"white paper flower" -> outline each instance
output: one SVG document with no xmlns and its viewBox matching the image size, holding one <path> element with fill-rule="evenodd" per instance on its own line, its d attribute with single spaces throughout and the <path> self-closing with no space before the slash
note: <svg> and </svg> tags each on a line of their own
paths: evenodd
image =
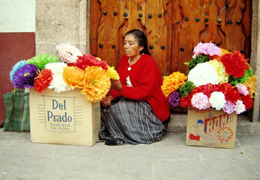
<svg viewBox="0 0 260 180">
<path fill-rule="evenodd" d="M 66 43 L 62 43 L 58 45 L 57 44 L 56 48 L 58 52 L 58 53 L 64 62 L 72 63 L 77 61 L 78 57 L 78 56 L 82 56 L 82 54 L 80 50 L 74 46 Z"/>
<path fill-rule="evenodd" d="M 63 75 L 61 74 L 54 74 L 53 77 L 53 79 L 48 87 L 50 89 L 54 89 L 54 92 L 60 93 L 62 92 L 66 92 L 71 90 L 70 86 L 67 85 L 63 78 Z"/>
<path fill-rule="evenodd" d="M 63 68 L 68 66 L 67 65 L 67 64 L 63 62 L 59 62 L 57 63 L 50 63 L 45 66 L 45 69 L 50 69 L 52 71 L 53 75 L 53 79 L 50 84 L 48 88 L 50 89 L 54 89 L 54 92 L 60 93 L 61 92 L 66 92 L 71 90 L 70 86 L 67 85 L 63 78 Z"/>
<path fill-rule="evenodd" d="M 218 74 L 217 73 L 215 69 L 211 64 L 205 63 L 200 63 L 197 65 L 189 72 L 188 77 L 188 81 L 192 81 L 196 86 L 197 87 L 201 85 L 204 85 L 209 83 L 214 84 L 218 84 L 219 82 Z"/>
<path fill-rule="evenodd" d="M 55 63 L 52 63 L 46 64 L 44 69 L 49 69 L 51 70 L 53 74 L 62 74 L 63 72 L 63 68 L 68 66 L 67 65 L 67 64 L 63 62 L 59 62 Z"/>
<path fill-rule="evenodd" d="M 221 92 L 213 92 L 210 97 L 209 100 L 211 104 L 211 106 L 217 110 L 219 110 L 223 108 L 226 102 L 225 97 L 225 95 Z"/>
</svg>

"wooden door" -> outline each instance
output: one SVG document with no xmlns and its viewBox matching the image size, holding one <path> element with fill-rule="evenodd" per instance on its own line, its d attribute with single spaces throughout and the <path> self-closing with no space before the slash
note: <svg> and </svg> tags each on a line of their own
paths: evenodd
<svg viewBox="0 0 260 180">
<path fill-rule="evenodd" d="M 90 53 L 107 61 L 109 65 L 117 67 L 119 61 L 124 52 L 122 47 L 124 34 L 128 31 L 134 29 L 141 29 L 147 36 L 149 49 L 151 54 L 155 59 L 163 75 L 168 75 L 174 71 L 187 72 L 187 67 L 183 63 L 191 60 L 193 48 L 200 42 L 212 42 L 222 48 L 229 50 L 238 50 L 245 53 L 246 59 L 250 57 L 251 12 L 252 0 L 91 0 L 90 5 Z"/>
</svg>

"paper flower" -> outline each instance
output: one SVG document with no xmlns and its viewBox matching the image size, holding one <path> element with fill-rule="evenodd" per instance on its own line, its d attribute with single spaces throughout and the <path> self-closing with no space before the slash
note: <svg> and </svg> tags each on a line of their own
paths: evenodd
<svg viewBox="0 0 260 180">
<path fill-rule="evenodd" d="M 245 106 L 241 100 L 237 100 L 236 104 L 235 105 L 234 110 L 235 110 L 237 114 L 240 114 L 246 111 L 246 110 Z"/>
<path fill-rule="evenodd" d="M 84 84 L 84 78 L 86 74 L 85 71 L 79 68 L 71 66 L 72 67 L 64 67 L 63 70 L 63 76 L 64 80 L 68 86 L 70 86 L 73 91 L 74 89 L 75 88 L 83 88 Z"/>
<path fill-rule="evenodd" d="M 206 62 L 210 60 L 210 58 L 208 56 L 204 55 L 201 55 L 197 56 L 191 60 L 187 63 L 189 69 L 188 74 L 190 70 L 194 68 L 197 64 Z"/>
<path fill-rule="evenodd" d="M 47 69 L 43 69 L 45 70 L 40 71 L 35 79 L 34 85 L 34 89 L 39 92 L 42 93 L 43 93 L 43 92 L 49 85 L 52 80 L 53 79 L 51 70 Z"/>
<path fill-rule="evenodd" d="M 36 65 L 39 69 L 40 71 L 44 69 L 46 64 L 52 63 L 55 62 L 59 62 L 59 60 L 56 56 L 52 55 L 44 54 L 40 54 L 36 56 L 28 60 L 27 59 L 28 64 L 32 64 Z"/>
<path fill-rule="evenodd" d="M 201 43 L 201 42 L 194 48 L 193 52 L 195 53 L 193 57 L 195 57 L 201 54 L 202 54 L 210 56 L 221 56 L 221 49 L 219 47 L 212 43 Z"/>
<path fill-rule="evenodd" d="M 254 94 L 256 90 L 256 87 L 255 89 L 257 82 L 257 77 L 255 74 L 253 77 L 249 77 L 247 81 L 243 83 L 248 89 L 251 97 L 254 97 Z"/>
<path fill-rule="evenodd" d="M 225 104 L 226 103 L 225 96 L 222 92 L 213 92 L 210 97 L 209 100 L 210 103 L 212 107 L 216 109 L 217 110 L 221 110 Z"/>
<path fill-rule="evenodd" d="M 253 77 L 254 73 L 253 75 L 253 71 L 251 67 L 250 66 L 248 70 L 245 70 L 245 75 L 239 78 L 235 78 L 235 77 L 231 75 L 230 77 L 229 75 L 229 83 L 233 85 L 234 86 L 238 85 L 236 84 L 241 84 L 248 80 L 249 77 Z"/>
<path fill-rule="evenodd" d="M 50 63 L 45 66 L 46 69 L 50 69 L 52 71 L 53 75 L 53 79 L 50 84 L 48 88 L 50 89 L 54 89 L 54 92 L 60 93 L 61 92 L 66 92 L 71 90 L 70 86 L 67 85 L 63 78 L 63 70 L 66 66 L 67 68 L 67 64 L 63 62 L 59 62 L 57 63 Z"/>
<path fill-rule="evenodd" d="M 242 100 L 244 104 L 246 109 L 249 109 L 253 107 L 253 104 L 254 102 L 250 95 L 245 95 L 247 96 L 242 96 Z"/>
<path fill-rule="evenodd" d="M 182 107 L 190 107 L 191 105 L 191 97 L 192 97 L 190 93 L 189 95 L 185 97 L 181 97 L 180 104 Z"/>
<path fill-rule="evenodd" d="M 48 69 L 50 69 L 51 70 L 53 74 L 63 74 L 63 68 L 67 67 L 67 64 L 63 62 L 55 62 L 57 63 L 52 63 L 46 64 L 45 68 Z"/>
<path fill-rule="evenodd" d="M 13 82 L 13 76 L 17 70 L 27 64 L 28 64 L 26 60 L 22 60 L 20 61 L 19 61 L 13 66 L 11 71 L 9 75 L 10 77 L 10 81 Z"/>
<path fill-rule="evenodd" d="M 235 110 L 235 104 L 231 103 L 233 102 L 227 101 L 226 102 L 222 109 L 225 113 L 232 114 Z"/>
<path fill-rule="evenodd" d="M 196 109 L 204 110 L 211 107 L 210 103 L 209 102 L 208 96 L 204 95 L 206 94 L 201 93 L 197 93 L 193 95 L 191 99 L 191 103 L 193 107 L 198 108 Z"/>
<path fill-rule="evenodd" d="M 50 84 L 49 83 L 48 89 L 54 89 L 54 92 L 58 93 L 71 91 L 71 90 L 70 86 L 67 85 L 63 78 L 63 75 L 61 74 L 53 74 L 53 79 Z"/>
<path fill-rule="evenodd" d="M 161 87 L 162 91 L 166 98 L 167 97 L 168 97 L 170 93 L 171 93 L 177 90 L 180 86 L 184 84 L 186 79 L 187 79 L 187 76 L 184 74 L 177 71 L 178 72 L 175 72 L 168 76 L 165 76 L 163 79 L 163 83 Z"/>
<path fill-rule="evenodd" d="M 241 99 L 240 98 L 240 94 L 236 89 L 231 86 L 232 87 L 226 87 L 226 89 L 223 89 L 223 85 L 220 86 L 220 91 L 224 93 L 222 94 L 225 94 L 225 97 L 226 101 L 230 101 L 235 104 L 237 100 Z"/>
<path fill-rule="evenodd" d="M 85 69 L 86 73 L 86 75 L 84 79 L 84 86 L 82 91 L 80 92 L 85 95 L 89 102 L 96 102 L 101 100 L 105 97 L 109 90 L 111 85 L 110 79 L 107 75 L 105 70 L 100 67 L 94 66 L 90 66 Z"/>
<path fill-rule="evenodd" d="M 112 67 L 108 66 L 107 74 L 109 78 L 115 80 L 119 80 L 120 79 L 119 75 L 115 69 L 113 68 L 115 67 Z"/>
<path fill-rule="evenodd" d="M 205 63 L 200 63 L 189 72 L 188 77 L 188 81 L 192 81 L 195 85 L 196 86 L 204 85 L 209 83 L 214 84 L 218 84 L 219 82 L 218 74 L 217 73 L 215 69 L 211 64 Z"/>
<path fill-rule="evenodd" d="M 62 61 L 69 63 L 71 63 L 76 62 L 76 61 L 78 58 L 78 56 L 82 56 L 82 54 L 80 50 L 74 46 L 66 43 L 62 43 L 56 46 L 56 51 L 57 49 L 58 53 L 62 59 Z"/>
<path fill-rule="evenodd" d="M 32 64 L 25 64 L 25 65 L 17 70 L 13 76 L 13 86 L 19 89 L 24 88 L 32 88 L 34 85 L 34 80 L 37 75 L 38 69 L 38 67 Z"/>
<path fill-rule="evenodd" d="M 249 92 L 246 86 L 242 84 L 237 84 L 236 87 L 239 93 L 244 95 L 245 96 L 249 94 Z"/>
<path fill-rule="evenodd" d="M 78 58 L 76 62 L 68 64 L 68 66 L 76 66 L 84 70 L 89 66 L 97 66 L 103 68 L 106 72 L 108 69 L 106 61 L 103 61 L 99 60 L 95 57 L 90 54 L 84 54 L 83 56 L 79 57 Z"/>
<path fill-rule="evenodd" d="M 186 81 L 185 84 L 181 85 L 179 89 L 179 90 L 181 93 L 182 97 L 186 97 L 195 87 L 194 83 L 191 81 Z"/>
<path fill-rule="evenodd" d="M 222 49 L 221 47 L 221 56 L 225 55 L 226 54 L 233 54 L 231 52 L 225 49 Z"/>
<path fill-rule="evenodd" d="M 175 107 L 179 105 L 180 100 L 181 96 L 181 93 L 179 92 L 172 92 L 169 96 L 169 102 L 171 105 Z"/>
<path fill-rule="evenodd" d="M 248 70 L 249 68 L 248 64 L 244 61 L 244 59 L 240 54 L 236 53 L 237 54 L 226 54 L 221 57 L 221 61 L 225 67 L 226 73 L 230 75 L 232 75 L 236 78 L 239 78 L 245 75 L 245 70 Z"/>
<path fill-rule="evenodd" d="M 219 79 L 219 83 L 224 83 L 228 82 L 229 76 L 225 71 L 225 68 L 223 64 L 219 61 L 214 59 L 215 60 L 211 60 L 206 63 L 208 63 L 212 65 L 215 69 L 217 73 Z"/>
</svg>

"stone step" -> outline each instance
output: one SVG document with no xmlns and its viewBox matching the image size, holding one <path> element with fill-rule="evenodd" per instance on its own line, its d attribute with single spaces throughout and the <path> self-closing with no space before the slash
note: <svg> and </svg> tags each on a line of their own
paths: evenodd
<svg viewBox="0 0 260 180">
<path fill-rule="evenodd" d="M 236 132 L 239 133 L 260 133 L 260 125 L 259 123 L 251 122 L 247 116 L 242 114 L 237 116 L 237 128 Z M 187 122 L 187 115 L 186 113 L 183 113 L 179 114 L 172 114 L 171 116 L 171 120 L 168 125 L 167 132 L 178 133 L 182 132 L 186 132 Z"/>
</svg>

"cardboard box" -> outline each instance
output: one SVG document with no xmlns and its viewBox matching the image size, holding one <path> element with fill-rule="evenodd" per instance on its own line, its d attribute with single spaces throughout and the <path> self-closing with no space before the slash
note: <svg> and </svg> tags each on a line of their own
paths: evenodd
<svg viewBox="0 0 260 180">
<path fill-rule="evenodd" d="M 32 142 L 43 143 L 64 144 L 71 145 L 92 146 L 99 138 L 99 132 L 101 124 L 100 104 L 99 102 L 93 103 L 89 103 L 87 99 L 81 94 L 79 89 L 64 93 L 54 93 L 54 91 L 46 89 L 43 93 L 40 93 L 31 88 L 29 93 L 30 107 L 30 126 L 31 140 Z"/>
<path fill-rule="evenodd" d="M 228 114 L 223 111 L 222 110 L 218 111 L 212 108 L 204 110 L 200 110 L 193 108 L 188 108 L 187 130 L 186 135 L 186 145 L 199 146 L 211 147 L 224 148 L 234 148 L 236 135 L 237 115 L 236 113 Z"/>
</svg>

